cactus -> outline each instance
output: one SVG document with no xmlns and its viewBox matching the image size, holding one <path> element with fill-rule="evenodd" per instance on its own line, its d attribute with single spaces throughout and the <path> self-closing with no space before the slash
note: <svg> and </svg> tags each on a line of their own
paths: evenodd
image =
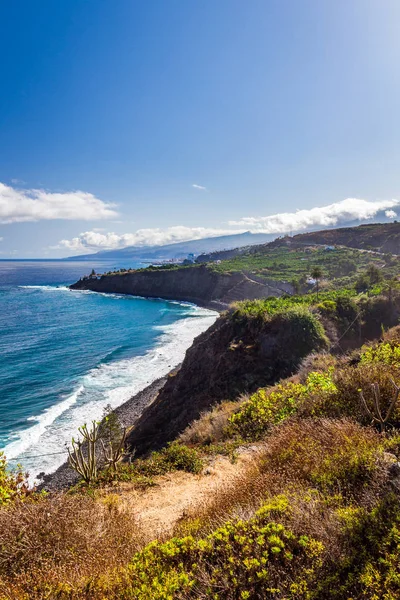
<svg viewBox="0 0 400 600">
<path fill-rule="evenodd" d="M 115 473 L 117 470 L 117 465 L 124 455 L 126 436 L 127 432 L 126 427 L 122 433 L 120 440 L 117 444 L 113 443 L 113 440 L 109 440 L 106 445 L 102 439 L 100 439 L 103 449 L 105 461 L 108 468 L 112 468 Z"/>
<path fill-rule="evenodd" d="M 111 405 L 107 405 L 104 410 L 104 414 L 99 429 L 99 436 L 103 451 L 104 462 L 107 467 L 112 469 L 115 473 L 117 470 L 117 465 L 124 456 L 125 445 L 127 432 L 126 428 L 123 428 L 121 423 L 117 415 L 112 409 Z"/>
<path fill-rule="evenodd" d="M 89 430 L 86 424 L 85 424 L 78 429 L 83 438 L 83 441 L 72 438 L 72 451 L 68 447 L 68 461 L 70 465 L 82 478 L 86 483 L 90 483 L 96 479 L 97 475 L 97 465 L 96 446 L 99 436 L 98 430 L 100 425 L 94 420 L 92 423 L 92 428 Z M 83 452 L 83 447 L 86 447 L 87 452 Z"/>
<path fill-rule="evenodd" d="M 360 396 L 363 407 L 368 415 L 371 417 L 373 423 L 378 423 L 381 432 L 385 431 L 386 425 L 391 416 L 392 415 L 398 399 L 400 389 L 391 378 L 391 382 L 394 388 L 394 394 L 385 416 L 382 415 L 382 407 L 379 383 L 370 384 L 373 392 L 373 399 L 374 403 L 373 407 L 373 411 L 369 408 L 363 394 L 363 390 L 360 390 Z"/>
</svg>

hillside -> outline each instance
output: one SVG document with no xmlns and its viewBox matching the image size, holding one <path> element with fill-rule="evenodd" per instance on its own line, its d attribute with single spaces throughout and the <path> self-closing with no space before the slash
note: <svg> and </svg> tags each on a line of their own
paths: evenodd
<svg viewBox="0 0 400 600">
<path fill-rule="evenodd" d="M 139 410 L 132 398 L 133 413 L 118 409 L 79 432 L 87 441 L 71 450 L 74 477 L 39 492 L 29 488 L 23 470 L 9 471 L 5 457 L 0 456 L 0 600 L 312 600 L 397 600 L 400 596 L 400 434 L 400 295 L 399 258 L 340 246 L 330 250 L 316 243 L 293 246 L 283 243 L 248 249 L 223 261 L 197 265 L 126 270 L 85 277 L 71 287 L 75 289 L 187 300 L 223 311 L 212 327 L 195 339 L 180 368 L 153 386 Z M 313 271 L 318 280 L 306 283 Z"/>
<path fill-rule="evenodd" d="M 293 236 L 279 237 L 272 241 L 259 245 L 255 245 L 250 248 L 239 248 L 222 251 L 210 252 L 198 257 L 198 262 L 213 262 L 219 260 L 223 261 L 239 257 L 243 254 L 250 255 L 254 253 L 259 255 L 268 254 L 272 249 L 283 248 L 299 248 L 310 245 L 342 246 L 364 250 L 372 250 L 384 253 L 400 254 L 400 223 L 396 222 L 366 224 L 350 227 L 343 227 L 335 229 L 326 229 L 298 234 Z"/>
<path fill-rule="evenodd" d="M 400 328 L 389 329 L 400 317 L 400 292 L 381 289 L 364 296 L 347 291 L 242 302 L 219 318 L 212 328 L 200 336 L 188 352 L 180 371 L 169 379 L 129 434 L 129 457 L 115 469 L 102 467 L 90 482 L 82 482 L 68 493 L 37 495 L 26 487 L 23 472 L 9 472 L 4 461 L 0 459 L 0 598 L 18 600 L 196 600 L 350 600 L 398 599 L 400 591 L 399 503 L 400 485 L 400 403 L 396 401 L 400 379 Z M 380 386 L 375 401 L 372 384 Z M 367 339 L 381 340 L 362 346 Z M 350 355 L 343 352 L 356 347 Z"/>
<path fill-rule="evenodd" d="M 187 266 L 171 265 L 134 270 L 122 270 L 84 277 L 70 287 L 74 290 L 89 290 L 108 293 L 117 293 L 193 302 L 205 307 L 217 310 L 225 310 L 232 302 L 248 299 L 263 298 L 273 296 L 277 297 L 298 292 L 307 293 L 314 285 L 308 281 L 314 268 L 321 269 L 322 279 L 321 284 L 323 288 L 336 289 L 355 286 L 359 291 L 366 290 L 383 277 L 390 279 L 398 275 L 400 264 L 400 258 L 369 253 L 354 249 L 340 247 L 328 252 L 324 246 L 301 246 L 293 248 L 285 244 L 277 246 L 257 246 L 252 249 L 237 253 L 231 258 L 220 261 Z"/>
<path fill-rule="evenodd" d="M 355 227 L 350 227 L 335 229 L 330 229 L 314 232 L 295 235 L 289 240 L 294 244 L 316 244 L 339 245 L 368 250 L 376 250 L 385 253 L 400 254 L 400 222 L 393 222 L 391 223 L 386 223 L 366 224 Z"/>
</svg>

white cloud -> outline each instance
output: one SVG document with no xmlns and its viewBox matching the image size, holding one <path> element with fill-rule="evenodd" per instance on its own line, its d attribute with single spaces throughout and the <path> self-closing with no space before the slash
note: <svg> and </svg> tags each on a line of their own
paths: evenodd
<svg viewBox="0 0 400 600">
<path fill-rule="evenodd" d="M 0 182 L 0 223 L 5 224 L 20 222 L 57 219 L 72 220 L 95 220 L 113 218 L 118 215 L 113 204 L 104 202 L 97 198 L 93 194 L 81 191 L 64 192 L 60 193 L 47 191 L 40 189 L 16 189 Z"/>
<path fill-rule="evenodd" d="M 87 231 L 70 240 L 64 239 L 54 248 L 68 250 L 75 253 L 83 253 L 94 252 L 99 250 L 123 248 L 129 246 L 156 246 L 216 236 L 229 235 L 246 231 L 279 235 L 283 233 L 296 232 L 313 229 L 320 227 L 333 227 L 350 222 L 371 219 L 384 212 L 390 218 L 397 215 L 392 209 L 400 204 L 399 200 L 369 201 L 363 199 L 350 198 L 327 206 L 261 217 L 245 217 L 238 221 L 229 221 L 229 228 L 220 229 L 216 228 L 177 226 L 165 228 L 140 229 L 132 233 L 119 234 L 115 233 L 106 233 L 99 229 Z"/>
<path fill-rule="evenodd" d="M 391 210 L 386 210 L 385 212 L 385 216 L 388 218 L 393 218 L 393 219 L 397 217 L 397 213 L 395 211 Z"/>
<path fill-rule="evenodd" d="M 207 189 L 206 187 L 196 184 L 192 184 L 192 187 L 199 190 L 206 191 Z"/>
<path fill-rule="evenodd" d="M 245 217 L 237 221 L 229 221 L 229 225 L 234 226 L 243 226 L 252 232 L 278 234 L 304 230 L 317 227 L 333 227 L 348 222 L 359 220 L 372 219 L 380 212 L 395 207 L 399 205 L 399 200 L 368 201 L 363 199 L 352 198 L 348 198 L 342 201 L 326 206 L 309 209 L 299 210 L 295 212 L 280 213 L 273 215 L 262 217 Z"/>
<path fill-rule="evenodd" d="M 129 246 L 155 246 L 209 237 L 215 237 L 234 233 L 238 233 L 244 229 L 235 231 L 224 229 L 218 229 L 198 227 L 175 226 L 163 229 L 157 228 L 136 230 L 136 232 L 123 234 L 109 233 L 104 234 L 96 231 L 87 231 L 70 240 L 63 240 L 54 248 L 61 249 L 67 249 L 74 252 L 85 252 L 109 249 L 114 249 L 123 248 Z"/>
</svg>

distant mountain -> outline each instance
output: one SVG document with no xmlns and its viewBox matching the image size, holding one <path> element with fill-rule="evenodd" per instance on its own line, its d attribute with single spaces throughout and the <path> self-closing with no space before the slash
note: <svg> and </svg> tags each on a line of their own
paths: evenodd
<svg viewBox="0 0 400 600">
<path fill-rule="evenodd" d="M 245 233 L 193 240 L 160 246 L 147 246 L 141 247 L 135 246 L 70 257 L 66 260 L 77 260 L 136 259 L 159 260 L 182 259 L 191 253 L 198 255 L 206 255 L 199 260 L 211 260 L 231 258 L 237 248 L 239 254 L 246 251 L 245 247 L 251 246 L 250 252 L 260 246 L 271 242 L 280 245 L 282 238 L 277 238 L 277 234 L 270 234 L 245 232 Z M 325 228 L 297 234 L 290 238 L 295 243 L 337 244 L 364 249 L 379 249 L 384 252 L 400 254 L 400 223 L 391 221 L 383 213 L 379 215 L 380 223 L 371 223 L 368 219 L 365 223 L 355 222 L 348 222 L 339 228 Z"/>
<path fill-rule="evenodd" d="M 264 243 L 272 240 L 277 236 L 270 234 L 254 234 L 246 231 L 245 233 L 194 240 L 170 244 L 162 246 L 148 246 L 142 247 L 132 246 L 120 249 L 103 251 L 93 254 L 88 254 L 70 257 L 66 260 L 84 260 L 93 259 L 97 260 L 110 259 L 139 259 L 137 258 L 158 260 L 169 259 L 181 259 L 192 253 L 196 255 L 211 252 L 218 251 Z"/>
</svg>

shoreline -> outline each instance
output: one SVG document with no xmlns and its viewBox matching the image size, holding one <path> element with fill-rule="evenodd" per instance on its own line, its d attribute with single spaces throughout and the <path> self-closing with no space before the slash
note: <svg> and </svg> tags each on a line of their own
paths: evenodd
<svg viewBox="0 0 400 600">
<path fill-rule="evenodd" d="M 181 297 L 167 298 L 163 296 L 148 296 L 120 291 L 116 292 L 112 291 L 92 290 L 89 288 L 77 288 L 73 287 L 74 284 L 68 286 L 68 289 L 73 292 L 83 292 L 87 291 L 98 294 L 128 296 L 148 300 L 160 300 L 165 302 L 169 302 L 182 304 L 186 304 L 218 313 L 220 315 L 229 309 L 230 304 L 221 301 L 215 300 L 206 301 L 189 299 Z"/>
<path fill-rule="evenodd" d="M 151 383 L 118 406 L 112 411 L 120 419 L 122 426 L 132 428 L 140 417 L 145 409 L 156 399 L 158 393 L 172 374 L 176 374 L 179 370 L 182 363 L 179 363 L 165 375 L 156 379 Z M 40 472 L 34 475 L 42 481 L 37 487 L 38 490 L 43 490 L 51 492 L 55 492 L 65 490 L 77 483 L 79 479 L 79 475 L 68 465 L 67 459 L 63 464 L 58 467 L 54 472 L 50 473 Z M 215 312 L 219 316 L 225 309 L 220 305 L 218 309 L 215 306 L 211 307 L 209 302 L 206 304 L 190 302 L 186 300 L 177 299 L 175 300 L 160 298 L 158 299 L 170 302 L 186 303 L 197 307 Z M 141 296 L 139 296 L 145 299 L 154 299 Z M 121 294 L 124 295 L 134 295 L 132 294 Z"/>
<path fill-rule="evenodd" d="M 132 427 L 141 415 L 144 410 L 155 400 L 160 390 L 164 385 L 170 375 L 174 374 L 179 370 L 181 365 L 178 365 L 166 375 L 157 379 L 115 409 L 113 413 L 117 415 L 120 420 L 123 427 Z M 66 461 L 52 473 L 42 475 L 40 478 L 42 480 L 37 489 L 52 492 L 61 491 L 67 489 L 78 482 L 79 477 L 75 471 L 70 467 Z"/>
</svg>

